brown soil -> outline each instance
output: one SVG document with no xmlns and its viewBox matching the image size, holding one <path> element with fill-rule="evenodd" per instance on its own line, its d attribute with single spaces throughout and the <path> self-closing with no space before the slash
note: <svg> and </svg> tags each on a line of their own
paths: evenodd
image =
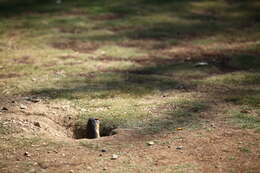
<svg viewBox="0 0 260 173">
<path fill-rule="evenodd" d="M 116 32 L 125 31 L 130 30 L 134 30 L 138 28 L 131 26 L 117 26 L 115 27 L 111 27 L 110 30 Z"/>
<path fill-rule="evenodd" d="M 15 63 L 22 64 L 34 64 L 33 58 L 32 58 L 29 56 L 24 56 L 20 58 L 17 58 L 13 59 Z"/>
<path fill-rule="evenodd" d="M 94 51 L 99 48 L 99 45 L 97 43 L 89 42 L 72 41 L 67 41 L 69 42 L 58 42 L 52 43 L 52 46 L 55 48 L 64 50 L 62 49 L 69 49 L 73 50 L 77 52 L 84 53 L 89 53 L 93 51 Z"/>
<path fill-rule="evenodd" d="M 0 79 L 3 79 L 14 78 L 22 76 L 22 75 L 15 73 L 11 73 L 7 74 L 0 74 Z"/>
<path fill-rule="evenodd" d="M 92 16 L 91 19 L 96 20 L 114 20 L 119 19 L 124 17 L 124 15 L 114 14 L 101 14 L 103 15 Z"/>
<path fill-rule="evenodd" d="M 58 29 L 60 30 L 60 32 L 64 33 L 68 33 L 77 34 L 87 31 L 87 29 L 82 27 L 75 27 L 73 28 L 62 28 Z"/>
<path fill-rule="evenodd" d="M 72 138 L 71 129 L 75 120 L 76 110 L 65 103 L 57 104 L 50 104 L 44 101 L 37 103 L 32 103 L 23 99 L 18 100 L 14 103 L 5 103 L 9 110 L 0 114 L 1 121 L 5 123 L 16 132 L 10 135 L 0 136 L 3 141 L 2 146 L 5 146 L 12 137 L 40 137 L 52 142 L 40 142 L 36 144 L 15 147 L 10 150 L 3 150 L 0 155 L 1 165 L 7 166 L 0 166 L 0 172 L 12 173 L 17 172 L 45 172 L 56 173 L 85 172 L 193 172 L 256 172 L 260 169 L 259 160 L 259 144 L 260 134 L 250 130 L 243 130 L 229 125 L 225 123 L 224 117 L 220 118 L 216 113 L 211 112 L 207 112 L 202 119 L 206 120 L 202 128 L 196 129 L 184 129 L 173 132 L 162 132 L 158 134 L 150 135 L 145 135 L 140 133 L 140 129 L 117 129 L 115 135 L 92 140 L 88 139 L 84 139 L 76 140 Z M 27 109 L 21 110 L 18 105 L 22 103 L 26 105 Z M 120 157 L 115 160 L 111 160 L 112 154 L 116 154 Z M 154 145 L 148 146 L 147 141 L 154 141 Z M 106 149 L 106 152 L 101 152 L 101 149 Z M 179 145 L 183 148 L 177 149 Z"/>
<path fill-rule="evenodd" d="M 76 59 L 78 57 L 71 55 L 67 55 L 63 56 L 60 56 L 59 59 L 63 60 L 72 59 Z"/>
</svg>

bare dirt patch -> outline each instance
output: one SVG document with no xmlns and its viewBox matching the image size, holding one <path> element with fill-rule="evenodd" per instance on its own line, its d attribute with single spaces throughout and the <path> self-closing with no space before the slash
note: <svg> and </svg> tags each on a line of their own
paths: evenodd
<svg viewBox="0 0 260 173">
<path fill-rule="evenodd" d="M 147 65 L 156 63 L 160 63 L 167 64 L 165 63 L 175 62 L 173 61 L 177 62 L 176 59 L 169 59 L 171 58 L 165 59 L 167 58 L 163 59 L 161 58 L 156 56 L 150 55 L 151 56 L 147 56 L 135 58 L 124 58 L 108 56 L 104 56 L 100 57 L 90 58 L 92 60 L 99 61 L 110 62 L 117 61 L 121 62 L 126 61 L 134 62 L 142 65 Z"/>
<path fill-rule="evenodd" d="M 63 15 L 72 16 L 70 15 L 75 16 L 83 16 L 89 14 L 87 12 L 79 9 L 73 9 L 69 11 L 68 10 L 65 14 L 64 12 Z"/>
<path fill-rule="evenodd" d="M 32 58 L 29 56 L 24 56 L 20 58 L 17 58 L 13 59 L 14 62 L 20 64 L 34 64 L 34 62 L 33 58 Z"/>
<path fill-rule="evenodd" d="M 58 57 L 60 59 L 65 60 L 70 59 L 74 59 L 78 58 L 78 57 L 71 55 L 66 55 Z"/>
<path fill-rule="evenodd" d="M 153 40 L 149 39 L 151 40 L 146 39 L 148 40 L 130 40 L 124 41 L 119 43 L 120 46 L 125 47 L 136 47 L 142 49 L 150 50 L 154 50 L 154 48 L 162 47 L 160 49 L 163 47 L 165 48 L 166 46 L 161 46 L 163 45 L 164 45 L 164 43 L 159 41 Z M 160 46 L 158 45 L 162 45 Z"/>
<path fill-rule="evenodd" d="M 142 129 L 117 129 L 113 131 L 117 135 L 107 136 L 97 139 L 77 139 L 85 136 L 75 136 L 84 134 L 84 125 L 76 126 L 75 123 L 77 111 L 65 101 L 61 103 L 49 103 L 44 101 L 33 103 L 29 99 L 17 98 L 15 102 L 8 101 L 8 111 L 4 112 L 0 115 L 1 126 L 8 127 L 13 130 L 4 135 L 0 135 L 3 140 L 0 147 L 6 147 L 8 140 L 12 140 L 16 138 L 20 141 L 31 138 L 40 137 L 43 142 L 31 143 L 27 144 L 13 142 L 14 146 L 12 150 L 3 149 L 0 155 L 2 165 L 0 170 L 4 172 L 17 172 L 17 169 L 22 170 L 37 170 L 51 172 L 68 172 L 71 170 L 75 172 L 81 172 L 87 170 L 91 170 L 91 172 L 100 172 L 105 170 L 112 171 L 124 170 L 127 168 L 126 172 L 141 172 L 144 170 L 152 170 L 148 172 L 176 172 L 180 171 L 187 172 L 243 172 L 250 171 L 256 173 L 260 168 L 258 163 L 259 157 L 259 144 L 260 134 L 250 130 L 241 129 L 228 125 L 214 110 L 206 110 L 201 118 L 205 121 L 199 129 L 185 129 L 185 126 L 179 130 L 171 132 L 163 132 L 149 135 L 142 133 Z M 118 154 L 117 160 L 111 160 L 112 154 Z M 20 109 L 19 104 L 27 105 L 27 109 Z M 148 141 L 153 141 L 154 145 L 148 145 Z M 50 139 L 50 143 L 45 141 Z M 214 105 L 217 107 L 221 105 Z"/>
<path fill-rule="evenodd" d="M 63 33 L 67 33 L 78 34 L 84 32 L 88 31 L 87 30 L 86 28 L 80 27 L 72 27 L 74 28 L 66 27 L 68 28 L 62 27 L 64 28 L 60 28 L 59 31 Z"/>
<path fill-rule="evenodd" d="M 15 73 L 10 73 L 8 74 L 0 74 L 0 79 L 4 79 L 13 78 L 20 77 L 23 75 Z"/>
<path fill-rule="evenodd" d="M 73 41 L 70 41 L 66 42 L 56 42 L 51 44 L 52 46 L 53 47 L 57 49 L 62 49 L 62 50 L 66 49 L 70 49 L 76 51 L 76 52 L 85 53 L 89 53 L 94 51 L 99 48 L 99 44 L 93 42 L 89 42 Z"/>
<path fill-rule="evenodd" d="M 121 14 L 101 14 L 103 15 L 92 16 L 91 19 L 96 20 L 114 20 L 123 18 L 125 15 Z"/>
<path fill-rule="evenodd" d="M 51 62 L 48 63 L 44 64 L 43 63 L 43 67 L 52 67 L 57 65 L 57 62 L 55 61 Z"/>
<path fill-rule="evenodd" d="M 109 30 L 116 32 L 125 31 L 133 30 L 137 28 L 133 26 L 114 26 L 116 27 L 111 27 Z"/>
</svg>

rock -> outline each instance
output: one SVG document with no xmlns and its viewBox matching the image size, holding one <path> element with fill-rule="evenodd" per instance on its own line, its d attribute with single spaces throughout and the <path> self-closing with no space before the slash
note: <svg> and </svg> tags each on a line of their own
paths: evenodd
<svg viewBox="0 0 260 173">
<path fill-rule="evenodd" d="M 34 122 L 34 126 L 36 126 L 40 128 L 41 127 L 39 122 Z"/>
<path fill-rule="evenodd" d="M 183 149 L 183 146 L 178 146 L 175 148 L 179 150 Z"/>
<path fill-rule="evenodd" d="M 206 62 L 199 62 L 194 65 L 196 67 L 208 66 L 209 64 Z"/>
<path fill-rule="evenodd" d="M 27 151 L 26 153 L 25 151 L 24 156 L 29 157 L 30 157 L 30 155 Z"/>
<path fill-rule="evenodd" d="M 38 98 L 31 98 L 30 101 L 34 103 L 35 103 L 42 101 Z"/>
<path fill-rule="evenodd" d="M 1 111 L 8 111 L 8 108 L 7 107 L 3 107 L 2 106 Z"/>
<path fill-rule="evenodd" d="M 74 170 L 70 170 L 69 173 L 74 173 Z"/>
<path fill-rule="evenodd" d="M 87 169 L 88 170 L 92 170 L 92 167 L 88 166 Z"/>
<path fill-rule="evenodd" d="M 115 154 L 113 154 L 111 158 L 113 160 L 119 159 L 118 158 L 119 156 Z"/>
<path fill-rule="evenodd" d="M 26 97 L 25 100 L 35 103 L 42 101 L 38 98 L 36 97 L 35 97 Z"/>
<path fill-rule="evenodd" d="M 179 131 L 184 129 L 182 128 L 176 128 L 176 130 L 178 130 Z"/>
<path fill-rule="evenodd" d="M 27 106 L 26 105 L 22 105 L 21 103 L 20 108 L 21 109 L 27 109 Z"/>
<path fill-rule="evenodd" d="M 209 125 L 213 128 L 216 128 L 215 124 L 212 123 L 212 124 Z"/>
<path fill-rule="evenodd" d="M 146 145 L 150 146 L 154 145 L 154 142 L 152 141 L 150 141 L 146 143 L 148 144 Z"/>
<path fill-rule="evenodd" d="M 104 167 L 103 170 L 104 171 L 108 170 L 108 168 Z"/>
</svg>

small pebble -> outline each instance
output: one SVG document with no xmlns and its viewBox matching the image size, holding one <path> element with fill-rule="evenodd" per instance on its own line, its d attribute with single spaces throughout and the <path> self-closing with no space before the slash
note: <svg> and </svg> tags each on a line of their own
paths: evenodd
<svg viewBox="0 0 260 173">
<path fill-rule="evenodd" d="M 6 111 L 8 111 L 8 108 L 4 107 L 2 107 L 1 110 Z"/>
<path fill-rule="evenodd" d="M 183 149 L 183 146 L 178 146 L 175 148 L 179 150 Z"/>
<path fill-rule="evenodd" d="M 150 146 L 154 145 L 154 142 L 152 141 L 150 141 L 146 143 Z"/>
<path fill-rule="evenodd" d="M 193 66 L 198 67 L 210 65 L 206 62 L 199 62 L 197 63 Z"/>
<path fill-rule="evenodd" d="M 87 168 L 87 170 L 91 170 L 92 169 L 89 165 Z"/>
<path fill-rule="evenodd" d="M 23 105 L 20 105 L 20 109 L 27 109 L 27 106 Z"/>
<path fill-rule="evenodd" d="M 27 151 L 26 153 L 25 151 L 24 156 L 29 157 L 30 157 L 30 155 Z"/>
<path fill-rule="evenodd" d="M 114 160 L 118 159 L 119 156 L 115 154 L 113 154 L 111 159 Z"/>
<path fill-rule="evenodd" d="M 39 122 L 34 122 L 34 125 L 40 128 L 41 127 Z"/>
</svg>

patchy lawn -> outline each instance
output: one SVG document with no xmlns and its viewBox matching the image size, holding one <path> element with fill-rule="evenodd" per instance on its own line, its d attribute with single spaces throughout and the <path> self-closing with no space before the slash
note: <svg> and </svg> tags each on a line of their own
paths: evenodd
<svg viewBox="0 0 260 173">
<path fill-rule="evenodd" d="M 256 0 L 247 1 L 223 0 L 214 1 L 210 0 L 184 0 L 180 1 L 172 0 L 161 1 L 157 0 L 109 0 L 80 0 L 44 1 L 30 0 L 22 1 L 14 0 L 10 1 L 0 0 L 0 139 L 0 172 L 78 172 L 82 173 L 87 172 L 257 172 L 260 168 L 259 162 L 260 116 L 260 3 Z M 102 138 L 93 140 L 81 139 L 85 129 L 86 122 L 89 117 L 100 118 Z M 117 154 L 119 158 L 111 161 L 112 154 Z M 148 140 L 154 143 L 149 147 Z M 115 129 L 115 135 L 109 135 Z"/>
</svg>

